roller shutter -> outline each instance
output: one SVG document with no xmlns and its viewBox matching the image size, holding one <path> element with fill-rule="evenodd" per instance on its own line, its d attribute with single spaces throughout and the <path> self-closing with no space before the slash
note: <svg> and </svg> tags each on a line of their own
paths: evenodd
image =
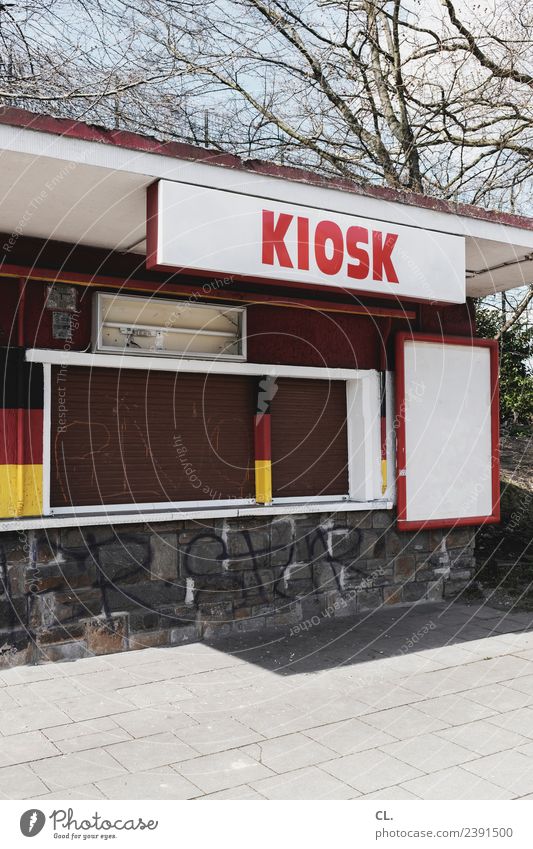
<svg viewBox="0 0 533 849">
<path fill-rule="evenodd" d="M 272 454 L 272 481 L 274 497 L 302 497 L 326 495 L 346 495 L 348 490 L 346 400 L 346 383 L 338 381 L 281 378 L 276 381 L 276 391 L 271 406 Z"/>
<path fill-rule="evenodd" d="M 50 507 L 132 504 L 252 498 L 254 494 L 253 447 L 254 382 L 250 378 L 230 375 L 178 374 L 167 372 L 74 367 L 52 369 L 51 407 L 51 466 Z"/>
</svg>

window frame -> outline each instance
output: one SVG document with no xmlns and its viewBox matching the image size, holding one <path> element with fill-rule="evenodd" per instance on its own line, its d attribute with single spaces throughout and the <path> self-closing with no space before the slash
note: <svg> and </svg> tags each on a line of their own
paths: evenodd
<svg viewBox="0 0 533 849">
<path fill-rule="evenodd" d="M 329 368 L 173 358 L 157 356 L 119 355 L 38 349 L 27 349 L 26 361 L 42 364 L 44 373 L 43 456 L 43 517 L 116 515 L 127 514 L 139 521 L 145 513 L 152 518 L 155 511 L 168 513 L 200 510 L 203 515 L 219 516 L 222 508 L 232 508 L 239 515 L 252 515 L 299 512 L 306 506 L 326 510 L 333 505 L 339 510 L 388 509 L 393 508 L 395 483 L 392 381 L 391 374 L 387 372 L 387 445 L 388 485 L 384 494 L 381 489 L 380 417 L 380 376 L 377 370 Z M 348 430 L 348 468 L 349 492 L 338 496 L 323 496 L 275 498 L 270 505 L 261 506 L 253 499 L 243 499 L 146 503 L 79 505 L 58 508 L 50 506 L 51 456 L 51 413 L 52 365 L 134 369 L 246 375 L 259 377 L 264 375 L 342 381 L 346 382 Z"/>
</svg>

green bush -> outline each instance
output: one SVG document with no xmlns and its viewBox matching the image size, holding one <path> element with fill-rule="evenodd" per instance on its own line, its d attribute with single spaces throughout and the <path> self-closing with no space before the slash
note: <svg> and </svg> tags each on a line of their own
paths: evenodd
<svg viewBox="0 0 533 849">
<path fill-rule="evenodd" d="M 502 424 L 514 432 L 530 434 L 533 420 L 533 371 L 532 367 L 533 347 L 533 329 L 518 322 L 500 338 L 500 403 Z M 500 328 L 501 315 L 497 311 L 478 306 L 476 313 L 477 333 L 484 338 L 495 338 Z"/>
</svg>

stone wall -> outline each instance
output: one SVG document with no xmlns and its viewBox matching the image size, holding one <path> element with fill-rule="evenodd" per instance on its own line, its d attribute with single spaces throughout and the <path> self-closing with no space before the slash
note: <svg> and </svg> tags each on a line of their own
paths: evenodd
<svg viewBox="0 0 533 849">
<path fill-rule="evenodd" d="M 325 617 L 348 615 L 385 605 L 397 605 L 456 596 L 466 587 L 474 567 L 472 529 L 397 533 L 392 512 L 374 511 L 273 517 L 266 519 L 218 519 L 211 522 L 181 522 L 0 533 L 0 569 L 2 580 L 0 603 L 0 666 L 61 660 L 158 645 L 169 645 L 276 626 L 298 630 Z"/>
</svg>

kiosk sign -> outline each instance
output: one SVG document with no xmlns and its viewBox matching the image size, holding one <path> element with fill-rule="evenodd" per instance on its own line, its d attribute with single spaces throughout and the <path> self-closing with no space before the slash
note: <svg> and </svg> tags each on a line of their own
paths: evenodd
<svg viewBox="0 0 533 849">
<path fill-rule="evenodd" d="M 354 215 L 292 204 L 250 195 L 161 180 L 150 187 L 148 194 L 147 263 L 150 269 L 171 270 L 178 269 L 195 273 L 233 275 L 236 279 L 267 280 L 352 290 L 383 297 L 407 298 L 412 300 L 463 303 L 466 298 L 464 237 L 368 219 L 357 214 L 357 196 L 353 194 Z"/>
</svg>

